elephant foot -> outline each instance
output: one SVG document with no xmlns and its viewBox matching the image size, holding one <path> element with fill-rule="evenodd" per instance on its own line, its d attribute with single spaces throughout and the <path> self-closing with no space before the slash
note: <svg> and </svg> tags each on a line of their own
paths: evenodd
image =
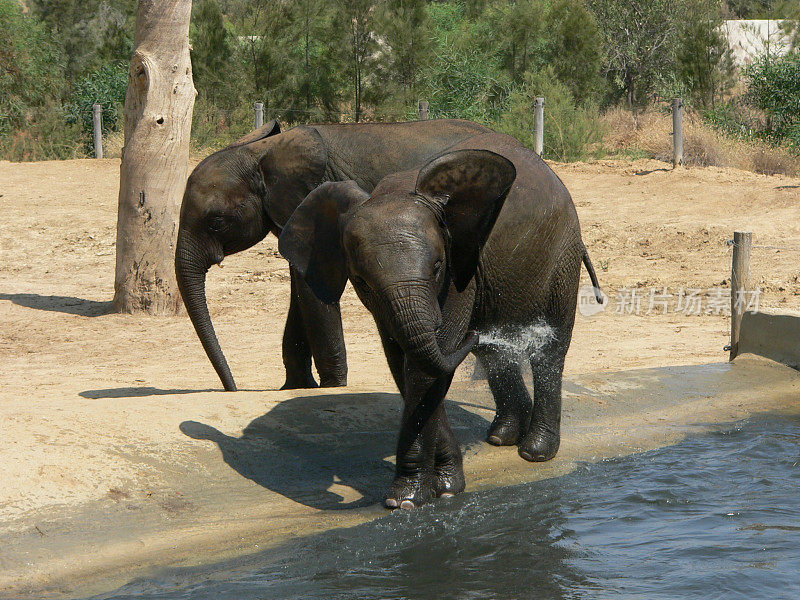
<svg viewBox="0 0 800 600">
<path fill-rule="evenodd" d="M 287 376 L 287 378 L 284 384 L 280 389 L 283 390 L 300 389 L 317 388 L 319 387 L 315 380 L 310 376 L 302 378 L 296 378 Z"/>
<path fill-rule="evenodd" d="M 412 510 L 425 504 L 437 497 L 438 479 L 431 473 L 400 477 L 395 479 L 386 495 L 385 502 L 386 507 L 392 509 L 399 508 L 407 510 Z"/>
<path fill-rule="evenodd" d="M 465 479 L 462 464 L 449 463 L 445 464 L 436 464 L 436 482 L 435 491 L 436 497 L 451 497 L 464 491 L 465 487 Z"/>
<path fill-rule="evenodd" d="M 347 386 L 347 375 L 343 376 L 335 376 L 331 377 L 325 376 L 320 376 L 320 382 L 319 387 L 326 388 L 339 387 L 343 387 Z"/>
<path fill-rule="evenodd" d="M 552 459 L 556 454 L 559 448 L 560 442 L 560 433 L 554 432 L 539 428 L 532 428 L 519 444 L 518 452 L 521 457 L 530 462 L 542 462 Z"/>
<path fill-rule="evenodd" d="M 488 431 L 486 439 L 487 443 L 497 446 L 509 446 L 517 444 L 527 424 L 528 418 L 522 418 L 518 415 L 514 414 L 502 414 L 498 412 Z"/>
</svg>

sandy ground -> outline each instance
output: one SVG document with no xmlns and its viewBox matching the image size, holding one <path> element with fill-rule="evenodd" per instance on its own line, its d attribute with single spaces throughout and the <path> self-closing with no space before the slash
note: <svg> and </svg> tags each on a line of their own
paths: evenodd
<svg viewBox="0 0 800 600">
<path fill-rule="evenodd" d="M 110 300 L 113 294 L 114 248 L 119 161 L 115 160 L 15 164 L 0 161 L 0 204 L 3 216 L 0 240 L 0 395 L 4 438 L 12 440 L 3 455 L 0 495 L 0 520 L 7 524 L 35 511 L 112 497 L 136 476 L 99 449 L 98 440 L 121 451 L 138 440 L 119 440 L 119 433 L 147 429 L 141 413 L 127 408 L 132 402 L 157 403 L 158 397 L 221 388 L 186 315 L 160 318 L 110 314 Z M 589 318 L 579 315 L 566 368 L 568 375 L 643 367 L 702 364 L 726 360 L 729 321 L 713 304 L 730 283 L 731 240 L 734 229 L 754 232 L 752 280 L 761 290 L 760 305 L 800 310 L 800 180 L 712 168 L 683 168 L 673 171 L 656 161 L 603 161 L 586 164 L 552 165 L 573 195 L 581 219 L 584 238 L 610 302 L 607 311 Z M 275 391 L 283 382 L 280 343 L 288 300 L 288 267 L 277 254 L 277 239 L 270 237 L 252 249 L 226 259 L 224 268 L 209 273 L 208 298 L 214 322 L 240 390 Z M 342 302 L 352 389 L 395 392 L 371 318 L 348 287 Z M 223 421 L 238 411 L 236 395 L 219 395 L 217 411 L 206 409 L 206 419 Z M 95 412 L 92 432 L 69 431 L 69 413 L 87 409 Z M 700 290 L 701 314 L 686 314 L 684 290 Z M 633 291 L 640 300 L 638 314 L 629 314 Z M 47 433 L 67 428 L 69 443 Z M 462 382 L 469 378 L 470 365 L 465 364 L 456 375 Z M 157 442 L 163 428 L 154 427 L 150 440 Z M 42 411 L 22 410 L 23 406 L 42 406 Z"/>
</svg>

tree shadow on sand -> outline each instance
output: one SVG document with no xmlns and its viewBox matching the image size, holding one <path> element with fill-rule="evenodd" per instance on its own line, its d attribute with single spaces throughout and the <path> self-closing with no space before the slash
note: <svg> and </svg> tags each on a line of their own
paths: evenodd
<svg viewBox="0 0 800 600">
<path fill-rule="evenodd" d="M 109 301 L 101 302 L 66 296 L 48 296 L 31 293 L 16 293 L 12 294 L 4 293 L 0 295 L 0 300 L 8 300 L 17 305 L 39 310 L 92 317 L 110 314 L 113 310 L 113 303 Z"/>
<path fill-rule="evenodd" d="M 399 394 L 377 393 L 360 393 L 297 397 L 283 402 L 264 415 L 252 421 L 239 437 L 229 436 L 209 425 L 186 420 L 179 426 L 182 432 L 192 438 L 212 441 L 218 445 L 224 461 L 243 477 L 299 503 L 318 509 L 346 509 L 366 506 L 380 502 L 393 477 L 394 464 L 386 459 L 394 455 L 401 413 L 402 401 Z M 468 447 L 482 441 L 489 423 L 482 417 L 466 410 L 454 402 L 446 401 L 451 425 L 462 446 Z M 347 498 L 360 495 L 357 499 L 348 499 L 330 489 L 333 484 L 345 485 Z"/>
</svg>

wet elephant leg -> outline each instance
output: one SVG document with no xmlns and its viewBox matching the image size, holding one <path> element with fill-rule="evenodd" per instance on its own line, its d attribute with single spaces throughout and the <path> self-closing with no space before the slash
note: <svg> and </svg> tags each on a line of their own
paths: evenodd
<svg viewBox="0 0 800 600">
<path fill-rule="evenodd" d="M 337 387 L 347 385 L 347 367 L 346 354 L 339 303 L 327 304 L 319 300 L 301 277 L 292 268 L 292 281 L 296 288 L 296 296 L 302 317 L 306 337 L 320 380 L 320 387 Z"/>
<path fill-rule="evenodd" d="M 562 378 L 566 351 L 561 344 L 531 359 L 534 389 L 533 413 L 528 431 L 519 444 L 519 455 L 527 461 L 537 462 L 549 460 L 555 456 L 560 444 L 560 430 L 562 399 Z"/>
<path fill-rule="evenodd" d="M 434 464 L 436 475 L 435 496 L 451 496 L 464 490 L 465 480 L 463 469 L 463 460 L 458 442 L 449 424 L 446 412 L 443 406 L 437 420 L 438 426 L 436 437 L 436 450 Z M 386 357 L 395 382 L 400 390 L 404 390 L 404 375 L 403 368 L 405 356 L 402 350 L 398 344 L 381 330 L 381 338 Z"/>
<path fill-rule="evenodd" d="M 304 323 L 297 296 L 296 280 L 293 275 L 291 282 L 290 304 L 284 331 L 282 349 L 283 360 L 286 372 L 286 380 L 281 389 L 316 388 L 317 384 L 312 373 L 312 359 L 311 350 L 306 335 Z"/>
<path fill-rule="evenodd" d="M 446 419 L 443 400 L 452 380 L 452 375 L 434 379 L 423 374 L 406 361 L 404 367 L 405 388 L 404 393 L 404 407 L 397 449 L 395 479 L 386 496 L 386 505 L 391 508 L 398 507 L 410 509 L 420 506 L 458 486 L 458 479 L 453 477 L 453 473 L 457 468 L 460 473 L 460 451 L 446 422 L 442 426 L 442 419 Z M 440 452 L 439 441 L 441 428 L 445 427 L 450 437 L 445 448 Z M 454 451 L 459 455 L 457 465 L 452 455 Z M 437 469 L 437 459 L 441 460 L 442 470 Z M 445 476 L 440 480 L 442 472 Z"/>
<path fill-rule="evenodd" d="M 437 439 L 435 465 L 436 477 L 436 497 L 446 497 L 462 492 L 465 488 L 465 477 L 463 469 L 463 458 L 459 444 L 450 426 L 444 403 L 442 402 L 440 415 L 438 421 Z"/>
<path fill-rule="evenodd" d="M 487 379 L 497 407 L 496 415 L 487 433 L 487 442 L 493 445 L 501 446 L 514 445 L 525 435 L 531 417 L 532 407 L 531 398 L 522 376 L 521 366 L 516 356 L 510 356 L 497 352 L 481 352 L 481 361 L 487 369 Z"/>
</svg>

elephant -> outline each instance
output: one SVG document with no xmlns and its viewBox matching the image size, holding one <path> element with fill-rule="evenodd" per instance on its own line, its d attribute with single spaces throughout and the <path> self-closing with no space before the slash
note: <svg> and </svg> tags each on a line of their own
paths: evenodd
<svg viewBox="0 0 800 600">
<path fill-rule="evenodd" d="M 571 196 L 562 182 L 538 155 L 510 136 L 492 132 L 471 137 L 419 167 L 387 176 L 369 193 L 355 182 L 327 183 L 311 192 L 286 223 L 278 241 L 280 251 L 323 303 L 338 302 L 348 279 L 374 318 L 392 375 L 402 395 L 404 406 L 397 448 L 395 478 L 384 499 L 387 508 L 415 508 L 434 499 L 465 490 L 461 451 L 448 422 L 443 402 L 458 364 L 472 351 L 486 370 L 497 410 L 485 440 L 496 446 L 517 445 L 520 457 L 531 462 L 553 459 L 560 445 L 562 373 L 574 323 L 581 264 L 586 264 L 598 302 L 602 302 L 598 281 L 581 236 L 579 221 Z M 529 394 L 522 376 L 523 361 L 530 361 L 533 375 L 534 400 Z"/>
<path fill-rule="evenodd" d="M 236 391 L 236 384 L 213 327 L 205 295 L 206 274 L 212 265 L 221 263 L 225 256 L 250 248 L 271 232 L 277 236 L 294 210 L 312 190 L 327 181 L 355 180 L 362 189 L 369 191 L 387 174 L 411 168 L 472 136 L 490 131 L 483 126 L 463 120 L 432 120 L 394 124 L 332 124 L 296 127 L 284 132 L 275 120 L 228 147 L 209 156 L 196 167 L 188 179 L 181 207 L 175 254 L 175 267 L 178 286 L 191 321 L 211 362 L 227 391 Z M 347 364 L 339 304 L 320 302 L 303 281 L 291 270 L 291 296 L 282 345 L 286 379 L 282 389 L 317 387 L 312 370 L 312 356 L 323 387 L 347 385 Z"/>
</svg>

